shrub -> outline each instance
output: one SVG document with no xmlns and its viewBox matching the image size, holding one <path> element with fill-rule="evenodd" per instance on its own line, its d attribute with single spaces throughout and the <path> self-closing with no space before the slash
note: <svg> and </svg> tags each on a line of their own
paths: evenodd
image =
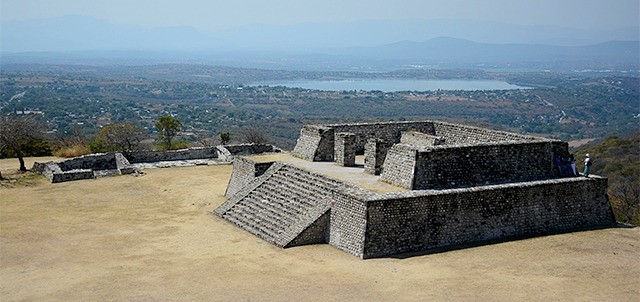
<svg viewBox="0 0 640 302">
<path fill-rule="evenodd" d="M 73 144 L 75 145 L 61 147 L 61 148 L 53 152 L 53 155 L 60 157 L 68 158 L 75 157 L 88 154 L 91 154 L 92 152 L 88 145 L 84 144 Z"/>
</svg>

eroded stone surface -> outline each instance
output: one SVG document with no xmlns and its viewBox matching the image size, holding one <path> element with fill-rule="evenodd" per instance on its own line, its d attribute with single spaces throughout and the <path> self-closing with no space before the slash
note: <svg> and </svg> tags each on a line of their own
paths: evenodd
<svg viewBox="0 0 640 302">
<path fill-rule="evenodd" d="M 615 221 L 606 195 L 607 179 L 596 176 L 590 177 L 559 178 L 553 166 L 553 157 L 568 154 L 567 144 L 560 141 L 434 121 L 360 124 L 308 125 L 303 128 L 293 153 L 301 159 L 287 159 L 284 155 L 237 159 L 228 190 L 229 201 L 215 210 L 216 214 L 270 242 L 282 247 L 322 241 L 361 258 L 379 257 L 388 255 L 470 243 L 612 225 Z M 335 161 L 345 166 L 352 141 L 356 153 L 365 152 L 365 167 L 347 167 L 319 161 Z M 371 178 L 402 186 L 404 190 L 378 190 L 364 184 Z M 374 176 L 382 165 L 382 177 Z M 409 133 L 402 142 L 402 132 Z M 359 171 L 363 177 L 353 177 Z"/>
</svg>

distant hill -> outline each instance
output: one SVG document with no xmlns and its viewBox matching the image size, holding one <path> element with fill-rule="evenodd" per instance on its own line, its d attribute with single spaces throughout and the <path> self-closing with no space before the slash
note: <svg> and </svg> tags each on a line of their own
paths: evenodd
<svg viewBox="0 0 640 302">
<path fill-rule="evenodd" d="M 349 49 L 340 54 L 350 55 L 373 60 L 392 60 L 417 64 L 459 64 L 463 63 L 472 64 L 519 64 L 523 63 L 534 64 L 546 64 L 556 66 L 574 65 L 579 66 L 601 66 L 605 64 L 637 68 L 639 64 L 640 48 L 640 41 L 613 41 L 586 46 L 563 46 L 536 44 L 509 44 L 479 43 L 467 40 L 447 37 L 441 37 L 422 42 L 405 41 L 374 47 L 361 47 Z"/>
<path fill-rule="evenodd" d="M 212 51 L 277 51 L 323 53 L 332 50 L 353 47 L 367 47 L 389 44 L 401 41 L 425 41 L 444 36 L 487 43 L 541 44 L 571 46 L 596 44 L 612 40 L 637 40 L 640 35 L 640 27 L 608 29 L 576 29 L 553 26 L 527 26 L 483 21 L 441 20 L 376 20 L 335 23 L 309 23 L 277 26 L 258 24 L 222 31 L 208 32 L 189 27 L 147 28 L 114 24 L 104 20 L 81 16 L 66 16 L 54 18 L 22 21 L 1 21 L 1 51 L 8 52 L 50 51 L 118 50 L 189 51 L 203 50 Z"/>
</svg>

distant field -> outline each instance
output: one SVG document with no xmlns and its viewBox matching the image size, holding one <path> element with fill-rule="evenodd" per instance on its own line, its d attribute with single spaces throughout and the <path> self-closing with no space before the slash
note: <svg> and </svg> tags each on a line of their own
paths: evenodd
<svg viewBox="0 0 640 302">
<path fill-rule="evenodd" d="M 52 184 L 39 177 L 28 186 L 0 187 L 0 301 L 28 300 L 91 301 L 116 300 L 133 301 L 303 301 L 318 300 L 343 301 L 637 301 L 640 296 L 640 228 L 615 228 L 542 237 L 407 258 L 390 258 L 361 260 L 327 245 L 315 245 L 283 249 L 277 248 L 209 213 L 225 200 L 223 196 L 231 171 L 230 165 L 145 170 L 141 177 L 126 176 Z M 0 160 L 0 171 L 11 175 L 17 167 L 17 159 Z"/>
</svg>

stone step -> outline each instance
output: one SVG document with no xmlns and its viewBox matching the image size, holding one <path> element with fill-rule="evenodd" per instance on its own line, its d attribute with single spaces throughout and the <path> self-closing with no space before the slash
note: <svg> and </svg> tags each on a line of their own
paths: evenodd
<svg viewBox="0 0 640 302">
<path fill-rule="evenodd" d="M 289 215 L 285 212 L 279 209 L 277 205 L 268 202 L 268 201 L 255 200 L 251 200 L 243 203 L 243 205 L 249 207 L 254 211 L 258 213 L 267 217 L 277 225 L 283 228 L 287 226 L 292 224 L 295 220 Z"/>
<path fill-rule="evenodd" d="M 280 211 L 288 215 L 297 215 L 301 212 L 297 210 L 300 209 L 288 204 L 283 204 L 280 199 L 275 198 L 271 195 L 260 191 L 254 191 L 249 195 L 253 195 L 252 198 L 260 199 L 266 202 L 276 210 Z"/>
<path fill-rule="evenodd" d="M 226 214 L 222 217 L 243 229 L 271 243 L 275 243 L 276 237 L 268 232 L 262 229 L 256 227 L 245 218 L 242 216 L 228 215 Z"/>
<path fill-rule="evenodd" d="M 296 169 L 285 169 L 278 172 L 275 176 L 284 178 L 290 180 L 294 180 L 297 182 L 307 183 L 311 183 L 315 187 L 322 187 L 334 189 L 339 185 L 334 181 L 323 177 L 306 172 L 301 171 Z"/>
<path fill-rule="evenodd" d="M 284 184 L 279 184 L 267 183 L 264 187 L 262 192 L 269 192 L 273 197 L 277 197 L 281 200 L 283 200 L 297 208 L 306 208 L 315 206 L 315 203 L 309 201 L 311 196 L 311 192 L 306 192 L 297 188 L 291 187 Z"/>
<path fill-rule="evenodd" d="M 325 198 L 324 194 L 316 192 L 311 192 L 304 189 L 297 187 L 280 185 L 274 189 L 279 191 L 279 194 L 284 196 L 289 199 L 292 203 L 296 204 L 304 208 L 310 208 L 322 203 Z"/>
<path fill-rule="evenodd" d="M 272 174 L 250 192 L 242 197 L 223 213 L 222 217 L 255 235 L 267 241 L 284 247 L 289 242 L 280 242 L 290 240 L 305 229 L 305 226 L 299 225 L 299 221 L 305 217 L 317 207 L 327 203 L 327 192 L 336 188 L 336 182 L 316 175 L 302 173 L 294 168 L 283 166 Z"/>
<path fill-rule="evenodd" d="M 247 206 L 242 204 L 238 204 L 232 210 L 225 214 L 227 214 L 243 221 L 248 225 L 261 230 L 270 236 L 277 236 L 277 234 L 283 231 L 283 228 L 279 228 L 277 224 L 261 215 Z"/>
<path fill-rule="evenodd" d="M 283 185 L 290 186 L 295 185 L 296 189 L 302 190 L 301 194 L 308 196 L 314 196 L 320 194 L 326 194 L 327 190 L 334 187 L 323 186 L 323 183 L 319 181 L 318 182 L 310 183 L 306 181 L 301 181 L 294 178 L 289 178 L 285 175 L 279 175 L 272 180 L 270 178 L 270 182 L 272 181 L 278 184 Z"/>
<path fill-rule="evenodd" d="M 292 203 L 300 207 L 304 207 L 313 206 L 313 203 L 306 202 L 308 196 L 315 196 L 313 195 L 306 195 L 309 194 L 314 193 L 300 188 L 295 184 L 279 183 L 270 181 L 264 184 L 262 188 L 261 187 L 259 191 L 263 192 L 268 195 L 280 198 L 288 203 Z"/>
</svg>

